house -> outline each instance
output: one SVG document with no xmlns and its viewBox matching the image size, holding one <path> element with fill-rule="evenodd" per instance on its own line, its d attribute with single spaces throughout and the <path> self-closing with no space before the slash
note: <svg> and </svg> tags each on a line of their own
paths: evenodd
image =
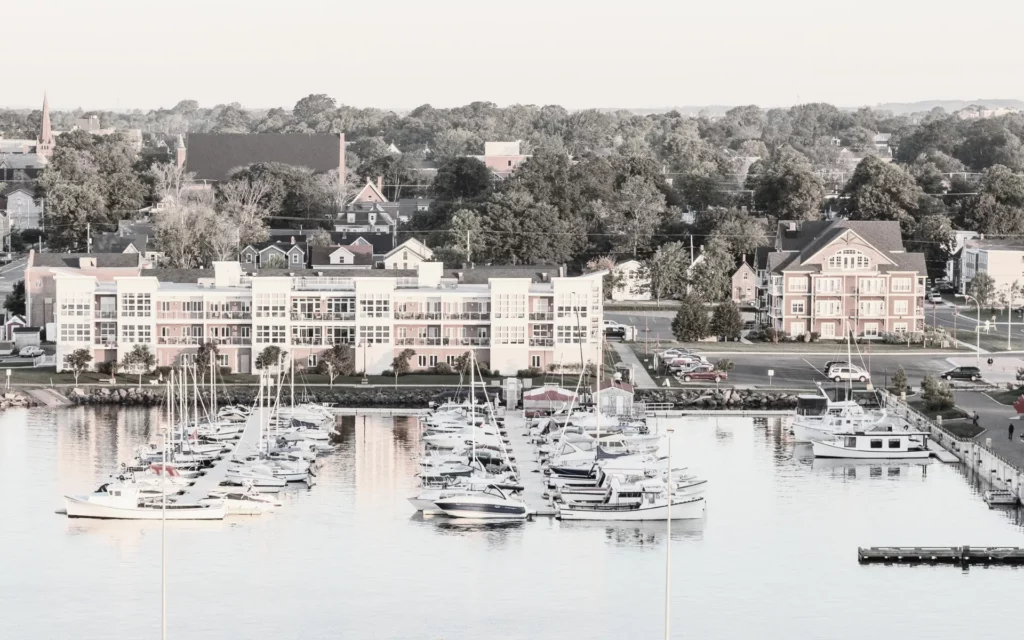
<svg viewBox="0 0 1024 640">
<path fill-rule="evenodd" d="M 612 280 L 614 284 L 611 293 L 611 300 L 618 301 L 651 300 L 651 294 L 650 277 L 640 261 L 634 259 L 616 264 L 612 271 Z"/>
<path fill-rule="evenodd" d="M 103 254 L 99 253 L 74 254 L 37 253 L 30 249 L 25 269 L 24 277 L 26 292 L 26 321 L 29 326 L 44 326 L 54 322 L 59 312 L 71 316 L 85 314 L 86 301 L 76 302 L 74 307 L 61 310 L 55 309 L 55 276 L 65 274 L 93 277 L 98 283 L 112 283 L 117 277 L 138 276 L 142 267 L 141 255 L 134 253 Z"/>
<path fill-rule="evenodd" d="M 349 200 L 347 204 L 355 204 L 359 205 L 364 204 L 384 203 L 389 202 L 383 193 L 383 177 L 378 177 L 375 185 L 368 177 L 366 184 L 361 187 Z"/>
<path fill-rule="evenodd" d="M 320 269 L 359 268 L 369 269 L 373 267 L 373 247 L 366 243 L 361 243 L 344 246 L 340 245 L 316 246 L 310 248 L 311 261 L 310 268 L 314 270 Z"/>
<path fill-rule="evenodd" d="M 154 250 L 150 247 L 149 236 L 145 234 L 128 235 L 117 232 L 100 232 L 92 236 L 91 251 L 98 253 L 137 253 L 143 255 L 142 266 L 147 269 L 158 263 L 164 253 Z"/>
<path fill-rule="evenodd" d="M 42 200 L 36 200 L 33 190 L 23 187 L 16 187 L 4 194 L 6 200 L 5 209 L 11 228 L 20 230 L 31 229 L 39 229 L 42 223 L 44 207 Z"/>
<path fill-rule="evenodd" d="M 385 255 L 383 262 L 385 269 L 412 269 L 422 262 L 430 262 L 433 258 L 433 251 L 423 243 L 418 240 L 411 238 L 393 249 Z"/>
<path fill-rule="evenodd" d="M 532 156 L 521 154 L 521 145 L 519 141 L 510 142 L 485 142 L 484 156 L 472 156 L 484 163 L 498 179 L 503 179 L 509 176 L 523 163 Z"/>
<path fill-rule="evenodd" d="M 958 290 L 962 293 L 970 292 L 970 283 L 978 273 L 984 272 L 993 279 L 996 297 L 1007 292 L 1013 284 L 1024 284 L 1024 243 L 1019 239 L 1006 238 L 990 239 L 980 236 L 976 238 L 967 240 L 960 252 L 961 260 L 960 278 L 957 283 Z"/>
<path fill-rule="evenodd" d="M 552 385 L 546 385 L 525 390 L 522 399 L 524 411 L 533 415 L 546 415 L 578 404 L 576 393 L 572 390 Z"/>
<path fill-rule="evenodd" d="M 179 161 L 183 160 L 187 170 L 194 173 L 198 181 L 215 182 L 227 180 L 233 170 L 253 164 L 273 162 L 306 167 L 317 173 L 324 173 L 334 170 L 341 176 L 345 176 L 344 134 L 265 133 L 247 134 L 207 133 L 193 133 L 189 134 L 184 147 L 178 147 Z"/>
<path fill-rule="evenodd" d="M 11 314 L 6 320 L 3 327 L 3 340 L 9 342 L 14 341 L 14 329 L 21 328 L 28 326 L 25 317 L 22 315 Z"/>
<path fill-rule="evenodd" d="M 396 226 L 396 220 L 378 203 L 372 204 L 357 204 L 348 206 L 335 220 L 335 230 L 339 232 L 356 233 L 391 233 Z"/>
<path fill-rule="evenodd" d="M 0 152 L 0 182 L 14 182 L 33 181 L 37 180 L 48 163 L 48 157 L 34 153 L 26 154 L 13 154 Z"/>
<path fill-rule="evenodd" d="M 287 241 L 280 241 L 272 240 L 248 245 L 241 250 L 239 260 L 243 269 L 272 268 L 284 268 L 305 269 L 307 264 L 307 244 L 305 240 L 297 241 L 295 236 L 291 236 Z"/>
<path fill-rule="evenodd" d="M 863 337 L 873 337 L 883 333 L 909 333 L 923 330 L 926 268 L 924 254 L 905 252 L 898 221 L 831 221 L 779 221 L 773 249 L 767 256 L 764 321 L 777 330 L 793 336 L 816 333 L 823 338 L 842 338 L 848 331 Z"/>
<path fill-rule="evenodd" d="M 597 383 L 590 385 L 591 402 L 597 402 L 602 413 L 617 415 L 625 415 L 631 412 L 634 399 L 634 391 L 632 385 L 626 382 L 614 380 L 601 380 L 599 388 Z M 599 398 L 596 392 L 600 388 Z"/>
<path fill-rule="evenodd" d="M 758 299 L 757 292 L 757 288 L 758 278 L 756 268 L 747 262 L 747 256 L 743 255 L 741 262 L 731 277 L 731 298 L 737 305 L 755 305 Z"/>
</svg>

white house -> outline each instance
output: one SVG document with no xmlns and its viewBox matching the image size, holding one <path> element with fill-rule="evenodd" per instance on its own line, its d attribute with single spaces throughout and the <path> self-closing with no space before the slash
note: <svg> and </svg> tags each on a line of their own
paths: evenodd
<svg viewBox="0 0 1024 640">
<path fill-rule="evenodd" d="M 413 239 L 409 239 L 393 249 L 385 255 L 384 262 L 385 269 L 415 269 L 422 262 L 430 262 L 433 258 L 433 251 L 419 240 Z"/>
<path fill-rule="evenodd" d="M 311 269 L 361 268 L 370 269 L 373 265 L 372 245 L 364 244 L 354 244 L 346 246 L 337 245 L 325 246 L 316 246 L 311 248 Z"/>
<path fill-rule="evenodd" d="M 10 225 L 13 229 L 36 229 L 40 228 L 43 212 L 43 203 L 35 199 L 33 193 L 27 189 L 19 188 L 8 193 L 6 197 L 7 201 L 6 210 Z"/>
<path fill-rule="evenodd" d="M 613 279 L 615 283 L 610 298 L 615 301 L 650 300 L 651 296 L 650 278 L 640 262 L 636 260 L 630 260 L 617 264 L 613 269 Z"/>
</svg>

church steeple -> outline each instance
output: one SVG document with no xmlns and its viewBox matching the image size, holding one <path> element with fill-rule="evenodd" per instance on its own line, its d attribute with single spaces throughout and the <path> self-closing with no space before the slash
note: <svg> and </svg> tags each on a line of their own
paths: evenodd
<svg viewBox="0 0 1024 640">
<path fill-rule="evenodd" d="M 51 156 L 53 152 L 54 144 L 50 118 L 47 93 L 44 90 L 44 98 L 42 110 L 42 117 L 40 137 L 37 142 L 37 154 L 47 157 Z"/>
</svg>

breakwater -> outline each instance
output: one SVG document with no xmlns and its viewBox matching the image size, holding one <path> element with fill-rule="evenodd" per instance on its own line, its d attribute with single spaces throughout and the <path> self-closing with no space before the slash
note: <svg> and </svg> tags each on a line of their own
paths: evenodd
<svg viewBox="0 0 1024 640">
<path fill-rule="evenodd" d="M 737 389 L 728 387 L 718 389 L 698 388 L 638 389 L 634 400 L 650 404 L 671 405 L 673 409 L 742 409 L 746 410 L 771 409 L 791 409 L 796 407 L 798 395 L 794 392 L 776 391 L 761 389 Z"/>
</svg>

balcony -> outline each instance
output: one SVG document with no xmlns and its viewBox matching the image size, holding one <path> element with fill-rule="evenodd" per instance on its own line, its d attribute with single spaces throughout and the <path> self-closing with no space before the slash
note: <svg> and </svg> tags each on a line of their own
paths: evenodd
<svg viewBox="0 0 1024 640">
<path fill-rule="evenodd" d="M 209 340 L 217 345 L 252 345 L 251 337 L 233 336 L 224 336 L 220 337 L 214 337 Z"/>
<path fill-rule="evenodd" d="M 490 346 L 489 338 L 485 337 L 418 337 L 416 338 L 397 338 L 395 344 L 401 346 Z"/>
<path fill-rule="evenodd" d="M 200 336 L 157 336 L 157 344 L 170 345 L 198 345 L 204 343 L 204 338 Z"/>
<path fill-rule="evenodd" d="M 551 312 L 534 312 L 529 314 L 529 321 L 548 322 L 554 322 L 554 314 Z"/>
<path fill-rule="evenodd" d="M 291 319 L 294 321 L 355 321 L 355 312 L 291 312 Z"/>
<path fill-rule="evenodd" d="M 769 294 L 775 296 L 783 296 L 783 287 L 780 283 L 776 285 L 772 285 L 768 288 Z"/>
<path fill-rule="evenodd" d="M 322 337 L 293 337 L 291 341 L 292 345 L 321 345 L 323 341 Z"/>
<path fill-rule="evenodd" d="M 112 348 L 117 346 L 117 341 L 115 336 L 96 336 L 93 344 L 100 345 L 110 347 Z"/>
<path fill-rule="evenodd" d="M 228 320 L 248 320 L 252 318 L 252 314 L 251 311 L 208 311 L 204 314 L 206 319 Z"/>
<path fill-rule="evenodd" d="M 117 310 L 105 310 L 95 309 L 94 312 L 94 317 L 102 319 L 117 319 Z"/>
<path fill-rule="evenodd" d="M 204 318 L 204 313 L 201 311 L 157 311 L 157 319 L 171 319 L 194 320 L 200 320 Z"/>
<path fill-rule="evenodd" d="M 534 347 L 550 347 L 554 346 L 554 338 L 531 338 L 529 342 L 529 346 Z"/>
<path fill-rule="evenodd" d="M 400 311 L 396 311 L 394 315 L 396 320 L 432 320 L 436 321 L 442 319 L 442 314 L 439 312 L 420 312 Z"/>
<path fill-rule="evenodd" d="M 491 316 L 490 312 L 454 312 L 450 313 L 445 313 L 443 317 L 446 320 L 477 321 L 489 321 Z"/>
</svg>

